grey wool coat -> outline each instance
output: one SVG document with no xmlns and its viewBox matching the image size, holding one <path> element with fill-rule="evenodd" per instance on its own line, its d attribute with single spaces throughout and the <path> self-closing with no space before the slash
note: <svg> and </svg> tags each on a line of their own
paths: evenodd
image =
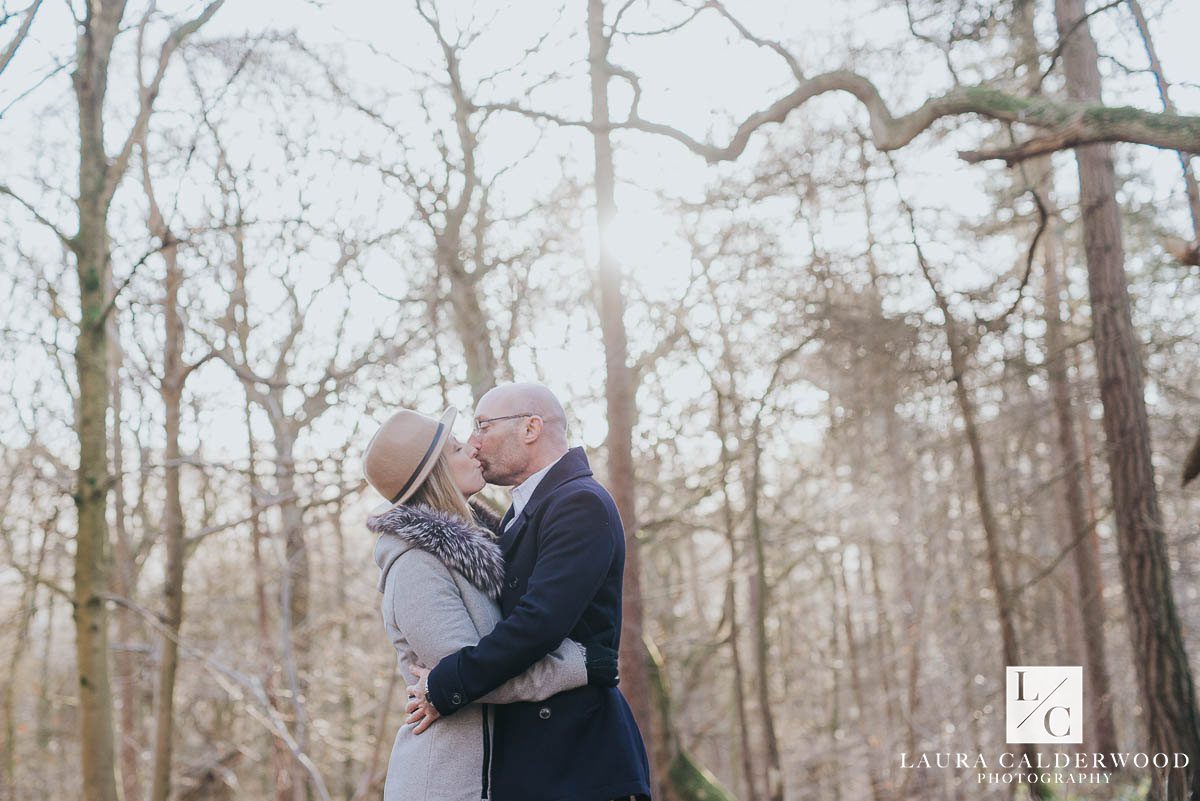
<svg viewBox="0 0 1200 801">
<path fill-rule="evenodd" d="M 403 678 L 411 682 L 413 675 L 409 669 L 414 664 L 432 668 L 444 657 L 472 644 L 491 631 L 501 618 L 497 601 L 504 578 L 504 560 L 491 530 L 499 522 L 476 506 L 477 521 L 469 522 L 426 506 L 400 505 L 367 520 L 368 528 L 379 534 L 373 555 L 380 570 L 378 588 L 382 595 L 383 625 L 396 650 Z M 489 704 L 544 700 L 557 693 L 587 685 L 584 647 L 566 639 L 560 646 L 527 670 L 453 716 L 437 720 L 426 732 L 414 736 L 411 725 L 402 725 L 395 737 L 385 782 L 384 801 L 477 801 L 490 798 L 490 763 L 493 734 Z"/>
</svg>

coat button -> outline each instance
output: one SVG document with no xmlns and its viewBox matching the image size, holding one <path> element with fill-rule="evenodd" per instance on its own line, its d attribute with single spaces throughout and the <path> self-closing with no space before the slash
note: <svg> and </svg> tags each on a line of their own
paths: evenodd
<svg viewBox="0 0 1200 801">
<path fill-rule="evenodd" d="M 551 711 L 549 707 L 543 706 L 538 711 L 539 718 L 543 720 L 548 720 L 551 716 Z"/>
<path fill-rule="evenodd" d="M 453 693 L 450 699 L 453 705 L 457 706 L 462 704 L 462 696 L 458 693 Z"/>
<path fill-rule="evenodd" d="M 516 589 L 518 585 L 518 581 L 515 577 L 508 582 L 509 589 Z"/>
</svg>

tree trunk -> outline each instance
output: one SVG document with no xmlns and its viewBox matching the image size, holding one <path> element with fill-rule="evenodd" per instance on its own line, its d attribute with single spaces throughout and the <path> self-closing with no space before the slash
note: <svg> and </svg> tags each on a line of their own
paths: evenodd
<svg viewBox="0 0 1200 801">
<path fill-rule="evenodd" d="M 265 493 L 259 478 L 258 443 L 254 436 L 252 411 L 258 397 L 252 385 L 243 379 L 245 425 L 248 460 L 248 488 L 251 513 L 251 540 L 257 628 L 262 655 L 264 693 L 272 712 L 280 714 L 281 706 L 277 691 L 276 668 L 279 662 L 275 642 L 271 635 L 270 603 L 263 545 L 268 536 L 262 516 Z M 250 364 L 249 341 L 250 332 L 244 219 L 240 207 L 232 231 L 234 254 L 232 262 L 233 286 L 226 325 L 231 331 L 237 346 L 237 356 L 243 366 Z M 270 740 L 273 789 L 275 801 L 292 801 L 294 777 L 292 752 L 282 738 L 272 734 Z"/>
<path fill-rule="evenodd" d="M 116 801 L 113 741 L 113 714 L 108 659 L 107 613 L 103 596 L 108 591 L 108 527 L 106 517 L 106 503 L 110 478 L 108 474 L 106 418 L 109 406 L 107 379 L 107 335 L 101 317 L 109 289 L 107 237 L 94 210 L 81 211 L 81 234 L 78 247 L 78 277 L 80 282 L 82 315 L 75 355 L 79 392 L 78 405 L 79 465 L 75 502 L 78 516 L 74 576 L 74 609 L 77 667 L 79 674 L 81 766 L 86 801 Z"/>
<path fill-rule="evenodd" d="M 105 309 L 111 289 L 110 245 L 107 230 L 109 165 L 104 146 L 103 112 L 110 53 L 125 2 L 89 3 L 78 43 L 78 58 L 73 83 L 79 114 L 80 160 L 79 168 L 78 229 L 73 244 L 80 296 L 81 314 L 75 352 L 78 392 L 79 463 L 74 498 L 78 520 L 74 564 L 73 610 L 79 690 L 80 768 L 84 801 L 117 801 L 112 699 L 108 659 L 108 622 L 104 594 L 108 591 L 109 539 L 106 509 L 110 480 L 107 458 L 107 415 L 109 408 L 108 342 Z"/>
<path fill-rule="evenodd" d="M 462 348 L 473 399 L 477 403 L 483 394 L 495 386 L 498 364 L 488 317 L 481 302 L 479 281 L 485 273 L 482 250 L 488 223 L 486 208 L 487 186 L 481 186 L 475 155 L 479 144 L 478 132 L 472 125 L 472 117 L 476 110 L 463 84 L 461 64 L 462 48 L 446 39 L 435 14 L 427 15 L 420 11 L 440 43 L 446 69 L 446 87 L 453 105 L 453 120 L 462 155 L 460 172 L 461 184 L 456 198 L 443 197 L 441 210 L 436 204 L 423 208 L 419 213 L 432 234 L 435 244 L 434 258 L 439 272 L 450 284 L 449 298 L 453 322 Z M 475 271 L 469 271 L 464 239 L 472 239 L 475 245 Z M 471 231 L 465 227 L 468 213 L 476 201 L 479 205 Z M 436 308 L 440 293 L 435 285 L 429 301 Z"/>
<path fill-rule="evenodd" d="M 1072 407 L 1059 305 L 1061 298 L 1058 275 L 1058 236 L 1050 235 L 1044 249 L 1047 369 L 1058 432 L 1058 461 L 1063 471 L 1062 488 L 1068 523 L 1067 534 L 1071 545 L 1083 647 L 1086 679 L 1084 687 L 1091 729 L 1088 741 L 1094 751 L 1113 753 L 1119 751 L 1113 715 L 1111 686 L 1107 664 L 1106 623 L 1098 535 L 1085 507 L 1083 463 L 1074 427 L 1075 413 Z"/>
<path fill-rule="evenodd" d="M 1200 719 L 1197 715 L 1195 692 L 1171 585 L 1171 577 L 1151 458 L 1150 430 L 1144 398 L 1142 358 L 1134 330 L 1125 269 L 1120 212 L 1117 204 L 1111 145 L 1089 145 L 1076 148 L 1085 250 L 1087 259 L 1094 345 L 1097 360 L 1123 588 L 1128 609 L 1143 712 L 1154 751 L 1187 753 L 1191 766 L 1158 787 L 1171 801 L 1200 795 Z M 1056 13 L 1068 93 L 1073 100 L 1098 101 L 1101 93 L 1098 53 L 1086 21 L 1082 0 L 1056 0 Z"/>
<path fill-rule="evenodd" d="M 37 599 L 52 527 L 45 526 L 36 559 L 22 588 L 14 644 L 8 656 L 3 693 L 3 723 L 4 745 L 2 761 L 0 768 L 0 798 L 17 798 L 16 785 L 17 748 L 16 741 L 16 699 L 15 694 L 20 664 L 26 652 L 31 624 L 37 610 Z"/>
<path fill-rule="evenodd" d="M 661 727 L 666 744 L 666 752 L 671 755 L 666 782 L 669 786 L 668 799 L 680 798 L 689 801 L 736 801 L 713 775 L 698 764 L 692 756 L 680 744 L 673 723 L 671 694 L 661 654 L 651 641 L 647 643 L 647 658 L 652 689 L 652 697 L 657 707 L 656 723 Z"/>
<path fill-rule="evenodd" d="M 729 549 L 729 568 L 726 581 L 724 614 L 729 623 L 728 641 L 730 646 L 735 713 L 738 725 L 739 758 L 742 775 L 744 797 L 748 799 L 760 798 L 755 774 L 747 711 L 743 659 L 741 651 L 741 630 L 737 600 L 737 577 L 741 563 L 737 540 L 734 508 L 729 489 L 730 474 L 733 458 L 728 446 L 729 438 L 726 421 L 725 394 L 714 384 L 717 406 L 715 418 L 716 433 L 720 442 L 722 507 L 724 531 Z"/>
<path fill-rule="evenodd" d="M 912 561 L 904 553 L 897 561 L 900 567 L 899 583 L 903 601 L 900 607 L 901 626 L 908 633 L 903 647 L 898 646 L 880 579 L 880 558 L 876 537 L 868 540 L 877 619 L 878 659 L 885 698 L 888 727 L 882 741 L 886 743 L 898 742 L 901 735 L 896 730 L 896 722 L 902 720 L 905 726 L 902 742 L 911 754 L 916 740 L 915 724 L 919 710 L 918 659 L 904 660 L 906 649 L 912 651 L 914 657 L 919 653 L 920 617 L 912 573 Z M 884 378 L 874 397 L 878 405 L 871 413 L 882 418 L 886 458 L 892 474 L 899 482 L 891 494 L 893 511 L 900 539 L 906 542 L 919 529 L 912 500 L 920 495 L 914 485 L 914 477 L 920 473 L 914 469 L 914 456 L 903 435 L 903 424 L 897 411 L 901 398 L 896 382 Z M 875 251 L 877 244 L 873 221 L 874 215 L 868 178 L 869 163 L 865 141 L 859 147 L 860 183 L 867 243 L 867 265 L 871 280 L 868 290 L 873 316 L 880 320 L 887 318 L 882 302 L 883 294 Z M 904 798 L 913 771 L 903 771 L 900 780 L 889 779 L 884 789 L 888 798 Z M 894 542 L 891 537 L 878 542 L 885 549 L 885 561 Z M 907 696 L 910 706 L 906 715 L 902 708 L 900 696 L 903 690 Z M 925 773 L 921 772 L 921 782 L 913 791 L 918 796 L 924 792 Z M 908 676 L 901 675 L 902 660 L 911 672 Z M 893 691 L 893 677 L 897 685 Z"/>
<path fill-rule="evenodd" d="M 73 595 L 79 699 L 80 764 L 84 801 L 117 801 L 114 754 L 112 690 L 108 665 L 108 630 L 104 596 L 109 592 L 109 536 L 106 511 L 107 495 L 112 483 L 107 462 L 109 391 L 108 317 L 115 302 L 111 277 L 111 253 L 107 227 L 111 200 L 128 162 L 134 140 L 144 132 L 168 59 L 181 42 L 209 20 L 224 0 L 214 0 L 194 19 L 173 29 L 162 45 L 156 74 L 148 86 L 139 86 L 138 113 L 119 156 L 111 161 L 105 149 L 104 112 L 111 52 L 126 7 L 126 0 L 94 0 L 84 5 L 84 18 L 78 29 L 75 70 L 71 77 L 78 110 L 79 157 L 78 228 L 67 243 L 75 257 L 81 309 L 75 356 L 78 395 L 76 424 L 79 440 L 79 462 L 74 500 L 78 519 L 75 554 Z"/>
<path fill-rule="evenodd" d="M 388 721 L 396 686 L 400 683 L 401 674 L 397 663 L 393 661 L 387 686 L 381 704 L 377 705 L 378 713 L 371 742 L 371 747 L 362 776 L 353 794 L 346 796 L 349 801 L 364 801 L 369 794 L 375 797 L 381 796 L 383 783 L 386 777 L 386 766 L 380 769 L 383 746 L 393 740 L 394 736 L 389 730 Z"/>
<path fill-rule="evenodd" d="M 975 497 L 984 531 L 989 577 L 996 600 L 999 623 L 1001 628 L 1004 657 L 1009 665 L 1020 665 L 1020 651 L 1012 609 L 1009 585 L 1003 563 L 1000 528 L 991 503 L 986 462 L 976 420 L 974 402 L 966 385 L 967 357 L 952 311 L 942 295 L 935 290 L 939 306 L 944 316 L 944 327 L 951 364 L 955 395 L 963 422 L 964 432 L 972 458 L 972 480 Z"/>
<path fill-rule="evenodd" d="M 496 385 L 497 363 L 487 316 L 480 303 L 477 284 L 472 275 L 466 272 L 459 258 L 456 238 L 455 252 L 445 254 L 445 259 L 453 260 L 443 265 L 443 273 L 448 276 L 451 288 L 449 298 L 459 339 L 463 346 L 463 355 L 467 368 L 467 379 L 475 402 Z M 443 249 L 439 243 L 439 255 Z"/>
<path fill-rule="evenodd" d="M 52 704 L 51 695 L 55 692 L 50 682 L 43 681 L 38 683 L 34 720 L 34 742 L 37 749 L 42 750 L 47 748 L 55 734 L 52 728 Z M 43 676 L 51 675 L 53 663 L 52 638 L 44 636 L 38 660 L 38 668 Z M 51 592 L 46 595 L 46 618 L 52 621 L 58 595 Z M 53 552 L 50 556 L 51 564 L 49 574 L 55 575 L 58 560 Z"/>
<path fill-rule="evenodd" d="M 144 178 L 151 210 L 151 228 L 165 245 L 162 252 L 166 270 L 163 306 L 165 325 L 164 365 L 160 391 L 164 409 L 165 431 L 164 454 L 164 507 L 162 528 L 165 539 L 166 561 L 163 586 L 164 616 L 163 622 L 168 631 L 161 639 L 155 711 L 155 732 L 150 801 L 167 801 L 171 787 L 174 694 L 179 657 L 178 639 L 183 619 L 184 588 L 185 532 L 181 494 L 181 454 L 180 447 L 182 395 L 187 369 L 183 362 L 184 326 L 179 305 L 179 292 L 183 277 L 178 261 L 178 252 L 150 190 L 148 165 L 143 164 Z"/>
<path fill-rule="evenodd" d="M 343 523 L 344 511 L 344 500 L 340 496 L 330 510 L 330 524 L 333 528 L 336 556 L 335 606 L 337 613 L 337 633 L 340 652 L 351 653 L 353 642 L 350 621 L 354 619 L 356 610 L 351 608 L 346 590 L 352 571 L 347 564 L 346 541 Z M 343 716 L 341 723 L 345 742 L 354 743 L 358 735 L 356 729 L 353 687 L 352 682 L 346 682 L 339 691 L 339 710 Z M 348 750 L 343 757 L 342 768 L 342 796 L 349 800 L 353 795 L 356 788 L 353 774 L 355 753 Z M 336 458 L 338 486 L 346 486 L 345 462 L 343 458 Z"/>
<path fill-rule="evenodd" d="M 766 575 L 766 554 L 760 509 L 761 491 L 761 405 L 753 423 L 750 445 L 752 459 L 746 495 L 750 507 L 749 524 L 754 568 L 750 596 L 751 614 L 754 639 L 754 652 L 755 680 L 766 754 L 765 774 L 763 781 L 768 801 L 782 801 L 784 791 L 780 752 L 770 688 L 773 665 L 770 660 L 770 651 L 766 628 L 767 611 L 769 604 L 769 588 Z"/>
<path fill-rule="evenodd" d="M 838 573 L 835 573 L 835 579 L 840 578 L 842 590 L 845 601 L 843 608 L 843 624 L 846 641 L 848 665 L 850 672 L 851 688 L 858 713 L 856 723 L 866 746 L 866 771 L 873 801 L 884 801 L 884 794 L 883 782 L 878 771 L 878 766 L 882 761 L 877 762 L 878 751 L 871 745 L 871 724 L 867 719 L 868 701 L 864 686 L 859 651 L 853 617 L 853 598 L 863 596 L 860 585 L 859 592 L 852 593 L 844 556 L 838 562 Z"/>
<path fill-rule="evenodd" d="M 892 624 L 887 611 L 890 604 L 884 594 L 880 577 L 878 546 L 874 537 L 868 539 L 866 547 L 869 559 L 871 577 L 871 588 L 875 618 L 874 638 L 875 642 L 875 663 L 879 669 L 879 675 L 883 696 L 887 728 L 882 736 L 878 737 L 881 746 L 892 735 L 895 723 L 899 715 L 895 707 L 896 702 L 895 691 L 892 686 L 893 677 L 887 666 L 897 664 L 897 652 Z"/>
<path fill-rule="evenodd" d="M 142 660 L 133 644 L 146 636 L 139 618 L 132 610 L 122 607 L 114 611 L 116 640 L 120 646 L 113 655 L 116 689 L 119 701 L 119 749 L 120 784 L 125 799 L 141 799 L 142 793 L 139 759 L 143 745 L 139 674 Z M 135 594 L 139 569 L 136 563 L 126 524 L 126 507 L 123 456 L 121 378 L 123 355 L 117 318 L 109 315 L 110 374 L 113 426 L 111 441 L 113 476 L 114 568 L 112 577 L 114 590 L 119 596 L 132 599 Z"/>
<path fill-rule="evenodd" d="M 825 730 L 828 740 L 825 744 L 826 752 L 821 762 L 820 775 L 828 785 L 816 797 L 828 797 L 835 801 L 841 801 L 843 795 L 841 763 L 839 757 L 841 749 L 836 735 L 842 724 L 842 674 L 839 666 L 841 662 L 839 607 L 838 591 L 830 559 L 822 555 L 820 559 L 824 577 L 828 580 L 829 624 L 828 656 L 823 660 L 829 668 L 831 676 L 831 690 L 829 694 L 829 715 Z"/>
<path fill-rule="evenodd" d="M 1021 666 L 1023 662 L 1016 626 L 1016 616 L 1013 606 L 1013 599 L 1003 560 L 1002 532 L 992 504 L 986 458 L 977 422 L 974 399 L 966 383 L 968 353 L 952 310 L 943 294 L 938 290 L 919 249 L 917 254 L 944 317 L 944 327 L 951 364 L 955 395 L 963 422 L 964 432 L 970 452 L 974 493 L 984 534 L 988 571 L 1002 636 L 1002 655 L 1005 666 Z M 1036 746 L 1022 745 L 1019 750 L 1030 759 L 1031 764 L 1036 764 Z M 1030 790 L 1037 798 L 1048 798 L 1047 790 L 1041 783 L 1030 786 Z"/>
<path fill-rule="evenodd" d="M 1096 479 L 1094 465 L 1094 454 L 1092 442 L 1091 421 L 1086 407 L 1080 409 L 1078 416 L 1082 457 L 1083 480 L 1085 492 L 1087 517 L 1094 531 L 1099 517 L 1097 509 L 1096 486 Z M 1083 375 L 1083 363 L 1080 349 L 1075 349 L 1073 355 L 1073 364 L 1077 375 Z"/>
<path fill-rule="evenodd" d="M 307 712 L 304 703 L 305 676 L 308 669 L 310 647 L 308 614 L 309 610 L 310 560 L 302 526 L 301 511 L 296 497 L 294 448 L 296 436 L 285 419 L 273 417 L 272 424 L 274 429 L 276 492 L 284 500 L 279 506 L 283 528 L 285 561 L 280 580 L 280 645 L 281 665 L 289 694 L 293 715 L 293 735 L 300 752 L 307 753 L 309 744 L 308 737 Z M 303 765 L 292 759 L 292 801 L 305 801 L 309 777 Z M 282 404 L 277 402 L 273 406 L 282 410 Z"/>
<path fill-rule="evenodd" d="M 1078 630 L 1074 637 L 1081 644 L 1086 678 L 1084 687 L 1090 732 L 1086 740 L 1094 751 L 1112 753 L 1119 751 L 1113 715 L 1111 687 L 1107 664 L 1106 623 L 1098 536 L 1086 506 L 1084 465 L 1075 431 L 1075 416 L 1071 396 L 1059 278 L 1059 256 L 1063 250 L 1053 198 L 1053 166 L 1049 156 L 1035 158 L 1022 168 L 1049 217 L 1040 248 L 1043 264 L 1046 367 L 1057 431 L 1057 462 L 1062 472 L 1061 501 L 1067 513 L 1066 545 L 1072 549 Z M 1019 63 L 1024 67 L 1026 88 L 1037 93 L 1041 82 L 1038 47 L 1034 24 L 1035 4 L 1032 0 L 1021 0 L 1016 17 Z"/>
<path fill-rule="evenodd" d="M 247 439 L 250 504 L 252 510 L 251 539 L 257 628 L 260 644 L 266 658 L 263 683 L 268 705 L 277 712 L 280 706 L 276 691 L 275 667 L 277 663 L 273 641 L 270 632 L 270 606 L 262 544 L 265 537 L 261 511 L 263 491 L 257 477 L 258 463 L 257 444 L 253 434 L 251 400 L 247 395 L 244 407 Z M 290 801 L 292 786 L 292 753 L 280 737 L 271 734 L 271 761 L 276 801 Z M 245 359 L 245 340 L 241 337 L 239 343 Z M 239 274 L 239 292 L 243 288 L 244 274 Z"/>
<path fill-rule="evenodd" d="M 604 32 L 604 0 L 588 0 L 589 60 L 593 123 L 598 127 L 593 130 L 597 227 L 600 237 L 597 277 L 600 321 L 605 352 L 606 382 L 608 482 L 622 519 L 626 537 L 626 552 L 622 607 L 623 629 L 620 648 L 622 687 L 647 744 L 654 742 L 648 659 L 643 634 L 643 611 L 640 576 L 640 549 L 638 544 L 634 468 L 632 454 L 632 433 L 636 411 L 634 380 L 628 357 L 620 268 L 605 242 L 604 234 L 611 226 L 615 216 L 615 172 L 609 126 L 608 82 L 611 74 L 608 62 L 609 41 Z M 654 757 L 654 782 L 661 783 L 667 777 L 661 754 Z"/>
</svg>

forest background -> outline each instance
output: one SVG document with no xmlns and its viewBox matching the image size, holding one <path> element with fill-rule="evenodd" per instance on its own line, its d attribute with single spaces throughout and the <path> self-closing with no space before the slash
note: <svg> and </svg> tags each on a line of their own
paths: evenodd
<svg viewBox="0 0 1200 801">
<path fill-rule="evenodd" d="M 1125 771 L 1103 788 L 1032 788 L 1043 797 L 1194 797 L 1200 785 L 1200 729 L 1193 678 L 1200 663 L 1200 536 L 1195 489 L 1180 485 L 1200 423 L 1200 203 L 1190 154 L 1200 153 L 1200 6 L 1183 0 L 862 0 L 784 3 L 653 0 L 192 3 L 35 1 L 0 6 L 0 286 L 7 299 L 0 332 L 0 655 L 0 798 L 356 800 L 378 796 L 404 692 L 380 623 L 359 455 L 375 425 L 396 407 L 466 412 L 497 381 L 543 380 L 566 401 L 572 432 L 618 500 L 629 537 L 621 685 L 649 739 L 659 797 L 677 799 L 1008 798 L 1032 792 L 960 771 L 902 768 L 901 753 L 1005 751 L 1005 665 L 1083 665 L 1085 750 L 1188 753 L 1188 771 Z"/>
</svg>

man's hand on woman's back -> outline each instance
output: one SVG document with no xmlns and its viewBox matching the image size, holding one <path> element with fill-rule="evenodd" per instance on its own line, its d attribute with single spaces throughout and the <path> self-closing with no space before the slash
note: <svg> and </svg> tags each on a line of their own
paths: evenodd
<svg viewBox="0 0 1200 801">
<path fill-rule="evenodd" d="M 618 652 L 604 643 L 599 641 L 584 643 L 588 682 L 589 686 L 612 687 L 617 686 L 619 682 L 618 661 Z"/>
</svg>

